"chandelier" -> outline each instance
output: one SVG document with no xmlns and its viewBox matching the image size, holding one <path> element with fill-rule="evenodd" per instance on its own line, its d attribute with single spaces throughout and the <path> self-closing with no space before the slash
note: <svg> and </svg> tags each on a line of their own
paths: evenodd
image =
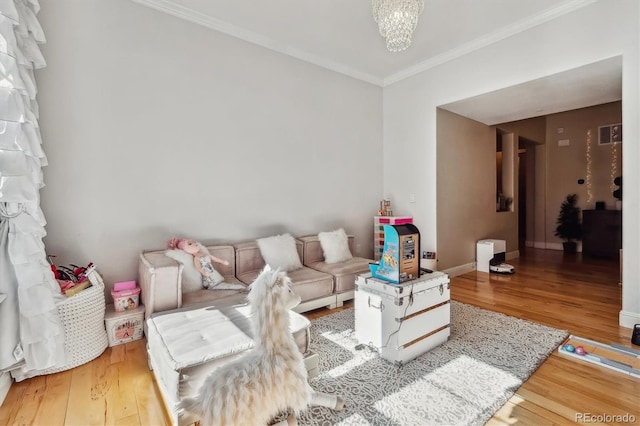
<svg viewBox="0 0 640 426">
<path fill-rule="evenodd" d="M 392 52 L 397 52 L 405 50 L 410 46 L 412 34 L 417 25 L 418 19 L 424 8 L 424 0 L 372 0 L 374 21 L 378 23 L 380 34 L 385 37 L 388 50 Z"/>
</svg>

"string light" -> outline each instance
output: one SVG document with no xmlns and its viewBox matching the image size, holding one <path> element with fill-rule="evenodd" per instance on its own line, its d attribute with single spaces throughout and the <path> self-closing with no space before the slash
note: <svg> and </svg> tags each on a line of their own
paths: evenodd
<svg viewBox="0 0 640 426">
<path fill-rule="evenodd" d="M 614 184 L 614 180 L 617 176 L 617 159 L 618 157 L 617 152 L 617 148 L 618 142 L 612 142 L 611 155 L 611 171 L 610 188 L 612 193 L 616 189 L 616 185 Z"/>
<path fill-rule="evenodd" d="M 593 197 L 592 192 L 592 172 L 591 168 L 592 162 L 591 154 L 592 136 L 592 131 L 590 128 L 587 132 L 586 157 L 587 166 L 586 175 L 587 200 L 586 202 L 589 203 L 591 202 Z"/>
</svg>

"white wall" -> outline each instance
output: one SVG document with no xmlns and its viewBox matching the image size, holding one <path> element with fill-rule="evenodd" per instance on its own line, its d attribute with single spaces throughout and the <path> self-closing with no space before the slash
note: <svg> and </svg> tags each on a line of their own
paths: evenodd
<svg viewBox="0 0 640 426">
<path fill-rule="evenodd" d="M 387 87 L 384 91 L 384 122 L 383 129 L 384 193 L 389 194 L 395 205 L 394 211 L 413 214 L 417 225 L 421 231 L 423 250 L 436 250 L 436 107 L 445 104 L 543 77 L 617 55 L 623 55 L 623 119 L 625 140 L 638 141 L 640 134 L 639 114 L 639 28 L 640 18 L 639 3 L 635 0 L 600 1 L 541 25 Z M 624 239 L 623 307 L 620 316 L 620 323 L 628 327 L 640 321 L 640 282 L 636 278 L 640 273 L 640 264 L 634 260 L 640 256 L 640 224 L 636 221 L 640 214 L 640 169 L 632 166 L 640 161 L 640 145 L 623 143 L 624 214 L 623 219 Z M 416 204 L 409 203 L 409 193 L 416 193 Z M 456 163 L 450 165 L 451 172 L 456 174 Z M 505 62 L 513 65 L 504 68 Z"/>
<path fill-rule="evenodd" d="M 49 166 L 44 169 L 46 186 L 42 191 L 42 207 L 47 219 L 46 252 L 58 255 L 60 264 L 96 262 L 108 284 L 136 277 L 137 254 L 141 249 L 163 248 L 168 238 L 178 235 L 196 238 L 205 243 L 240 242 L 287 231 L 297 236 L 343 227 L 357 238 L 362 255 L 372 255 L 372 217 L 382 196 L 382 89 L 233 38 L 125 0 L 59 0 L 43 3 L 39 18 L 48 39 L 42 50 L 49 66 L 38 72 L 40 123 Z"/>
</svg>

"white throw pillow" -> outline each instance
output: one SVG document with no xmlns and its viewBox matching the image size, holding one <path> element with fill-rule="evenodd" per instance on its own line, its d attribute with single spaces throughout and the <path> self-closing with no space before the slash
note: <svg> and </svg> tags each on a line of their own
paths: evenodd
<svg viewBox="0 0 640 426">
<path fill-rule="evenodd" d="M 184 265 L 182 276 L 182 293 L 187 293 L 203 289 L 202 282 L 202 276 L 199 271 L 195 268 L 194 261 L 194 257 L 190 254 L 180 249 L 175 249 L 164 252 L 166 256 L 171 258 Z M 212 274 L 215 283 L 220 283 L 224 281 L 224 278 L 215 268 Z M 205 247 L 204 250 L 208 253 Z"/>
<path fill-rule="evenodd" d="M 288 233 L 286 234 L 258 239 L 257 243 L 265 263 L 273 269 L 279 268 L 283 271 L 291 271 L 302 268 L 302 266 L 297 249 L 295 239 Z"/>
<path fill-rule="evenodd" d="M 348 237 L 343 228 L 337 230 L 329 232 L 320 232 L 318 235 L 326 263 L 330 264 L 343 262 L 353 258 L 349 248 L 348 241 Z"/>
</svg>

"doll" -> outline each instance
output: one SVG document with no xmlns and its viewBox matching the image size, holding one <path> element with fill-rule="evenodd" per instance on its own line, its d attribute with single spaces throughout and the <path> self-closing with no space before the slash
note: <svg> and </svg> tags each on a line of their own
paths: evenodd
<svg viewBox="0 0 640 426">
<path fill-rule="evenodd" d="M 179 249 L 193 256 L 193 265 L 197 271 L 202 275 L 202 287 L 209 289 L 238 289 L 245 290 L 247 287 L 237 284 L 223 283 L 224 278 L 214 269 L 212 262 L 229 265 L 228 261 L 216 257 L 210 254 L 207 249 L 198 242 L 192 239 L 174 238 L 168 242 L 168 249 Z"/>
</svg>

